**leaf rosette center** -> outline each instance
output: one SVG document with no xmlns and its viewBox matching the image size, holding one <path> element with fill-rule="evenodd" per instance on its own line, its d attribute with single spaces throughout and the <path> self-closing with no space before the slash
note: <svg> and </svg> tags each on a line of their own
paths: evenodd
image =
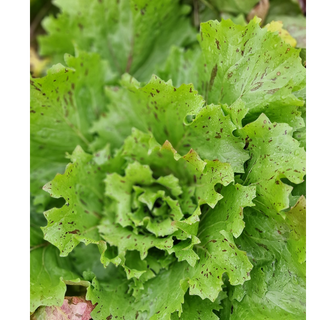
<svg viewBox="0 0 320 320">
<path fill-rule="evenodd" d="M 160 177 L 155 179 L 149 166 L 141 164 L 137 162 L 133 162 L 128 165 L 125 171 L 125 177 L 115 173 L 108 175 L 105 181 L 106 185 L 106 195 L 115 201 L 116 212 L 114 221 L 124 227 L 131 226 L 134 233 L 144 235 L 151 233 L 158 237 L 163 237 L 171 235 L 178 230 L 174 222 L 179 221 L 184 217 L 178 198 L 183 192 L 179 184 L 179 180 L 172 174 Z"/>
</svg>

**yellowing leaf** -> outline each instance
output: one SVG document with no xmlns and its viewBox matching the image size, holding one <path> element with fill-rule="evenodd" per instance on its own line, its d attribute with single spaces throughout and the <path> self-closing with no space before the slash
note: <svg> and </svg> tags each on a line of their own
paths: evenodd
<svg viewBox="0 0 320 320">
<path fill-rule="evenodd" d="M 36 52 L 34 48 L 31 47 L 30 50 L 30 72 L 32 73 L 33 77 L 39 77 L 44 74 L 43 73 L 46 67 L 50 61 L 50 59 L 46 58 L 45 59 L 41 59 Z"/>
<path fill-rule="evenodd" d="M 293 47 L 296 47 L 297 43 L 297 41 L 292 37 L 288 31 L 282 28 L 283 27 L 283 23 L 280 21 L 273 21 L 268 24 L 265 27 L 268 31 L 273 32 L 278 32 L 280 37 L 288 44 L 289 44 Z"/>
</svg>

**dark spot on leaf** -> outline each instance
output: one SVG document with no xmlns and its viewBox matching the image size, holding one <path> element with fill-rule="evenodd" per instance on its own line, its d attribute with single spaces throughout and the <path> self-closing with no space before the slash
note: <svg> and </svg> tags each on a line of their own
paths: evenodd
<svg viewBox="0 0 320 320">
<path fill-rule="evenodd" d="M 72 234 L 78 234 L 81 232 L 77 229 L 72 231 L 67 232 L 67 233 Z"/>
<path fill-rule="evenodd" d="M 268 90 L 267 93 L 269 94 L 273 94 L 279 90 L 281 88 L 276 88 L 274 89 Z"/>
<path fill-rule="evenodd" d="M 212 87 L 214 83 L 215 78 L 217 74 L 217 63 L 213 68 L 211 73 L 210 82 L 209 89 L 211 92 Z"/>
<path fill-rule="evenodd" d="M 263 84 L 262 82 L 257 82 L 256 84 L 258 85 L 250 90 L 251 91 L 255 91 L 259 89 Z"/>
<path fill-rule="evenodd" d="M 220 44 L 218 40 L 217 39 L 215 40 L 217 47 L 217 49 L 220 50 Z"/>
<path fill-rule="evenodd" d="M 157 113 L 154 112 L 154 115 L 157 121 L 159 121 Z"/>
</svg>

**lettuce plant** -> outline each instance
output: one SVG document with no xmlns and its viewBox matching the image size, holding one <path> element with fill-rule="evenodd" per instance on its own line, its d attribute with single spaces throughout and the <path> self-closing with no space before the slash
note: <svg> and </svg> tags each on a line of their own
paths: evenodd
<svg viewBox="0 0 320 320">
<path fill-rule="evenodd" d="M 50 34 L 41 39 L 43 53 L 58 54 L 73 49 L 70 38 L 59 31 L 58 25 L 68 25 L 76 41 L 75 56 L 65 54 L 65 66 L 58 64 L 49 69 L 46 77 L 31 79 L 31 186 L 33 206 L 31 237 L 31 263 L 35 266 L 31 275 L 31 312 L 41 306 L 62 306 L 66 286 L 80 286 L 95 307 L 91 314 L 92 319 L 305 319 L 305 191 L 303 187 L 305 168 L 304 116 L 305 112 L 305 69 L 302 65 L 298 50 L 285 43 L 277 34 L 259 26 L 259 19 L 255 18 L 246 26 L 239 26 L 228 20 L 203 22 L 198 39 L 200 45 L 184 51 L 177 40 L 167 57 L 159 53 L 161 28 L 184 23 L 182 18 L 176 21 L 165 11 L 159 13 L 158 20 L 164 15 L 170 21 L 163 25 L 148 47 L 151 51 L 142 54 L 139 41 L 132 53 L 132 66 L 117 71 L 102 35 L 110 38 L 109 45 L 118 50 L 127 45 L 125 41 L 117 45 L 112 35 L 124 32 L 120 21 L 108 29 L 111 22 L 90 24 L 90 16 L 99 16 L 99 6 L 109 1 L 97 1 L 90 6 L 86 15 L 82 15 L 86 1 L 79 1 L 79 15 L 69 1 L 58 1 L 65 11 L 58 19 L 51 18 L 44 22 Z M 112 7 L 124 21 L 138 30 L 145 22 L 155 26 L 159 21 L 151 19 L 156 10 L 133 1 L 131 7 Z M 154 53 L 157 57 L 159 76 L 150 74 L 155 67 L 147 63 Z M 42 226 L 43 238 L 38 226 L 43 223 L 35 211 L 43 210 L 46 221 Z M 149 82 L 143 82 L 146 75 L 151 76 Z M 56 48 L 57 38 L 62 44 Z"/>
</svg>

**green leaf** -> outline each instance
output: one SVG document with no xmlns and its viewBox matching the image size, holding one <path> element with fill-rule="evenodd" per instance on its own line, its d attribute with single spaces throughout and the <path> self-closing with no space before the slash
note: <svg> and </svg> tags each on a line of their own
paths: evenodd
<svg viewBox="0 0 320 320">
<path fill-rule="evenodd" d="M 192 147 L 197 152 L 205 159 L 218 159 L 222 162 L 226 162 L 231 164 L 235 172 L 244 172 L 243 165 L 244 163 L 249 157 L 247 153 L 243 148 L 244 147 L 243 143 L 232 134 L 236 127 L 232 122 L 229 115 L 225 116 L 220 106 L 208 105 L 197 113 L 194 120 L 187 127 L 183 138 L 180 143 L 181 147 L 177 149 L 183 153 L 187 151 L 188 147 Z M 199 137 L 203 137 L 200 140 Z"/>
<path fill-rule="evenodd" d="M 57 172 L 62 173 L 68 161 L 65 156 L 66 152 L 71 152 L 78 144 L 88 151 L 91 136 L 89 129 L 91 124 L 105 109 L 106 99 L 103 90 L 106 75 L 109 71 L 109 66 L 105 61 L 101 61 L 97 54 L 89 54 L 82 52 L 77 52 L 76 58 L 66 54 L 65 58 L 67 67 L 58 64 L 49 69 L 46 77 L 31 79 L 31 85 L 30 102 L 31 106 L 30 119 L 31 167 L 31 193 L 39 198 L 37 203 L 46 202 L 45 195 L 41 189 L 45 183 L 52 179 Z"/>
<path fill-rule="evenodd" d="M 126 158 L 134 160 L 139 158 L 143 164 L 149 164 L 156 175 L 165 174 L 160 169 L 171 172 L 184 183 L 195 188 L 195 196 L 197 200 L 197 204 L 201 205 L 206 203 L 213 208 L 217 202 L 222 197 L 214 190 L 214 185 L 219 183 L 226 186 L 233 181 L 233 171 L 231 167 L 228 163 L 223 163 L 217 160 L 213 161 L 208 160 L 204 161 L 200 158 L 199 154 L 192 149 L 183 156 L 179 155 L 168 140 L 162 146 L 155 142 L 151 134 L 146 134 L 134 129 L 132 136 L 127 139 L 124 145 L 123 153 Z M 132 141 L 136 142 L 131 146 Z M 140 148 L 138 143 L 141 143 Z"/>
<path fill-rule="evenodd" d="M 168 140 L 178 152 L 184 154 L 192 148 L 204 159 L 213 160 L 217 159 L 222 162 L 229 162 L 236 172 L 243 172 L 243 164 L 248 158 L 247 152 L 243 150 L 244 144 L 232 134 L 236 127 L 232 122 L 229 115 L 225 116 L 220 106 L 211 105 L 201 109 L 204 100 L 193 89 L 193 85 L 182 85 L 178 88 L 173 87 L 170 81 L 164 82 L 155 75 L 145 87 L 141 86 L 127 75 L 122 80 L 122 88 L 116 90 L 108 89 L 107 93 L 111 102 L 107 116 L 94 123 L 92 131 L 100 135 L 93 144 L 93 148 L 99 148 L 107 141 L 111 141 L 114 147 L 120 147 L 124 140 L 131 132 L 131 127 L 146 132 L 151 131 L 157 141 L 161 144 Z"/>
<path fill-rule="evenodd" d="M 128 226 L 133 224 L 127 215 L 130 211 L 131 199 L 131 194 L 133 185 L 138 184 L 143 184 L 148 185 L 152 184 L 153 180 L 152 176 L 152 172 L 148 166 L 143 166 L 136 162 L 129 165 L 126 169 L 126 175 L 127 176 L 123 177 L 116 173 L 107 176 L 105 180 L 106 188 L 105 196 L 106 195 L 116 201 L 117 210 L 116 219 L 116 223 L 120 223 L 124 227 Z"/>
<path fill-rule="evenodd" d="M 45 225 L 45 219 L 43 215 L 40 215 L 34 212 L 34 206 L 31 206 L 30 229 L 30 312 L 32 313 L 41 306 L 60 306 L 62 305 L 66 290 L 66 284 L 88 287 L 89 283 L 80 279 L 79 274 L 72 263 L 71 259 L 59 257 L 58 250 L 43 239 L 43 233 L 39 226 Z M 39 312 L 35 316 L 40 317 Z"/>
<path fill-rule="evenodd" d="M 220 192 L 223 197 L 217 204 L 214 209 L 205 214 L 208 216 L 213 215 L 215 222 L 221 221 L 225 221 L 226 225 L 226 231 L 232 233 L 235 238 L 238 238 L 241 234 L 245 226 L 243 219 L 243 207 L 254 206 L 253 200 L 256 196 L 255 187 L 253 186 L 246 187 L 239 184 L 231 184 L 220 191 Z M 203 224 L 208 221 L 204 220 Z"/>
<path fill-rule="evenodd" d="M 94 157 L 86 153 L 78 146 L 70 157 L 72 162 L 68 165 L 64 174 L 59 174 L 50 182 L 44 186 L 44 190 L 49 193 L 52 197 L 57 198 L 63 197 L 67 203 L 60 208 L 54 208 L 44 213 L 48 222 L 47 226 L 43 228 L 45 239 L 59 248 L 61 256 L 67 256 L 80 242 L 89 243 L 98 243 L 100 239 L 97 227 L 102 214 L 103 198 L 104 200 L 103 191 L 104 190 L 103 179 L 104 175 L 94 160 Z"/>
<path fill-rule="evenodd" d="M 179 262 L 182 261 L 186 261 L 193 267 L 195 266 L 196 262 L 200 259 L 193 249 L 193 245 L 200 243 L 200 240 L 195 236 L 191 236 L 191 240 L 187 239 L 186 241 L 182 241 L 176 245 L 171 249 L 168 250 L 169 253 L 174 252 Z"/>
<path fill-rule="evenodd" d="M 182 310 L 182 304 L 184 301 L 184 295 L 188 288 L 187 282 L 185 279 L 190 268 L 186 262 L 182 262 L 178 263 L 174 263 L 168 270 L 164 270 L 155 277 L 144 284 L 145 290 L 140 300 L 137 304 L 141 310 L 147 311 L 148 319 L 153 320 L 170 320 L 170 314 L 176 311 L 180 314 Z"/>
<path fill-rule="evenodd" d="M 183 192 L 179 184 L 179 179 L 172 175 L 167 175 L 169 176 L 162 176 L 157 179 L 157 183 L 162 185 L 168 188 L 171 192 L 173 196 L 178 196 L 183 193 Z"/>
<path fill-rule="evenodd" d="M 306 175 L 304 178 L 304 182 L 303 182 L 299 184 L 294 186 L 292 193 L 293 196 L 297 196 L 299 197 L 303 195 L 306 196 Z"/>
<path fill-rule="evenodd" d="M 242 211 L 244 207 L 254 205 L 252 200 L 255 196 L 255 187 L 244 187 L 237 184 L 235 185 L 230 185 L 222 189 L 221 193 L 223 197 L 213 209 L 209 209 L 203 216 L 201 220 L 197 236 L 201 242 L 195 246 L 196 252 L 200 259 L 194 268 L 189 281 L 191 295 L 198 295 L 203 299 L 207 298 L 212 301 L 215 301 L 221 291 L 221 287 L 223 283 L 222 278 L 223 274 L 227 272 L 231 285 L 237 285 L 250 279 L 249 271 L 253 268 L 244 251 L 241 251 L 235 246 L 231 231 L 238 237 L 241 233 L 244 227 Z M 240 218 L 236 217 L 240 214 Z"/>
<path fill-rule="evenodd" d="M 110 141 L 112 147 L 120 147 L 127 136 L 129 136 L 133 127 L 145 132 L 151 130 L 156 140 L 161 144 L 168 140 L 174 145 L 178 144 L 184 133 L 184 120 L 187 115 L 203 106 L 203 98 L 197 94 L 192 85 L 183 85 L 178 88 L 172 86 L 171 81 L 165 82 L 154 75 L 146 86 L 140 87 L 139 83 L 127 74 L 122 77 L 121 88 L 107 88 L 107 95 L 110 101 L 108 105 L 109 112 L 106 117 L 102 118 L 93 125 L 92 132 L 98 133 L 99 137 L 93 146 L 100 149 L 105 143 L 105 141 Z"/>
<path fill-rule="evenodd" d="M 179 317 L 178 313 L 174 313 L 171 317 L 172 320 L 199 320 L 197 319 L 204 320 L 219 320 L 219 318 L 212 310 L 219 310 L 219 304 L 214 303 L 207 299 L 202 300 L 199 296 L 192 296 L 186 293 L 184 302 L 182 306 L 183 311 Z"/>
<path fill-rule="evenodd" d="M 253 209 L 246 209 L 245 216 L 246 227 L 245 231 L 237 240 L 237 244 L 241 249 L 246 250 L 255 267 L 251 273 L 252 279 L 244 284 L 243 289 L 245 293 L 244 298 L 239 301 L 233 300 L 230 305 L 231 311 L 231 319 L 277 319 L 281 318 L 286 319 L 305 319 L 306 288 L 305 279 L 305 263 L 299 263 L 300 255 L 289 251 L 290 244 L 288 240 L 296 241 L 299 246 L 299 241 L 292 238 L 292 226 L 296 230 L 304 230 L 303 226 L 299 226 L 298 219 L 304 216 L 298 208 L 302 205 L 299 202 L 292 212 L 291 226 L 281 219 L 269 216 L 267 211 L 257 211 Z"/>
<path fill-rule="evenodd" d="M 85 245 L 84 243 L 80 243 L 69 255 L 70 259 L 77 273 L 82 275 L 87 280 L 92 280 L 92 275 L 100 281 L 108 281 L 110 277 L 110 267 L 106 270 L 104 266 L 100 261 L 101 255 L 97 246 L 93 244 Z"/>
<path fill-rule="evenodd" d="M 300 146 L 305 148 L 304 149 L 306 150 L 306 127 L 304 127 L 299 129 L 293 133 L 293 137 L 300 142 Z M 306 104 L 300 109 L 302 114 L 301 115 L 305 123 L 306 123 Z M 299 91 L 299 98 L 301 98 L 305 100 L 305 95 L 306 93 L 304 89 L 304 92 Z M 298 97 L 298 94 L 297 95 Z"/>
<path fill-rule="evenodd" d="M 285 101 L 284 96 L 296 103 L 289 87 L 298 85 L 305 79 L 305 71 L 300 64 L 298 51 L 283 43 L 279 36 L 260 28 L 259 20 L 255 18 L 245 27 L 237 26 L 230 21 L 212 22 L 202 24 L 201 33 L 201 45 L 209 86 L 205 93 L 208 102 L 219 102 L 231 105 L 239 98 L 243 100 L 249 110 L 248 116 L 265 112 L 265 107 L 269 104 L 268 109 L 272 109 L 273 105 L 280 103 L 281 107 Z M 211 46 L 214 40 L 215 45 Z"/>
<path fill-rule="evenodd" d="M 126 317 L 130 319 L 147 320 L 145 313 L 139 311 L 138 306 L 136 305 L 133 297 L 126 293 L 128 286 L 128 281 L 114 277 L 107 283 L 101 283 L 96 279 L 93 280 L 91 285 L 87 291 L 86 299 L 91 301 L 93 304 L 97 304 L 95 308 L 91 313 L 92 318 L 96 320 L 102 320 L 116 318 Z"/>
<path fill-rule="evenodd" d="M 178 200 L 174 200 L 170 197 L 161 196 L 156 199 L 163 202 L 160 208 L 154 208 L 153 215 L 160 218 L 152 219 L 149 217 L 142 219 L 146 225 L 146 229 L 158 237 L 162 237 L 164 236 L 173 234 L 177 230 L 176 226 L 173 221 L 178 221 L 182 219 L 184 215 L 181 210 Z M 166 212 L 170 212 L 168 217 Z M 146 194 L 145 192 L 140 198 Z"/>
<path fill-rule="evenodd" d="M 162 79 L 171 79 L 174 86 L 180 86 L 183 84 L 193 83 L 194 79 L 196 78 L 195 74 L 197 71 L 197 67 L 193 64 L 202 59 L 202 51 L 200 46 L 197 45 L 190 48 L 186 49 L 173 45 L 164 64 L 159 66 L 156 74 Z"/>
<path fill-rule="evenodd" d="M 137 302 L 125 292 L 129 282 L 115 278 L 106 284 L 100 283 L 95 279 L 92 284 L 88 289 L 86 299 L 91 300 L 93 304 L 98 303 L 95 309 L 91 314 L 94 320 L 105 319 L 111 316 L 115 318 L 124 316 L 134 319 L 148 319 L 153 320 L 158 319 L 169 320 L 171 313 L 177 311 L 180 313 L 184 305 L 180 305 L 184 302 L 184 296 L 188 286 L 184 279 L 189 271 L 186 263 L 175 263 L 167 270 L 163 270 L 154 278 L 148 281 L 144 285 L 144 289 L 143 294 Z M 187 298 L 186 309 L 188 305 L 195 297 Z M 218 308 L 212 302 L 212 308 Z M 166 295 L 162 294 L 166 291 Z"/>
<path fill-rule="evenodd" d="M 292 138 L 292 128 L 286 124 L 278 123 L 272 123 L 263 113 L 257 120 L 247 125 L 239 131 L 239 135 L 246 143 L 247 150 L 249 150 L 251 158 L 249 161 L 244 178 L 246 185 L 252 184 L 256 186 L 257 198 L 253 201 L 256 205 L 264 209 L 273 210 L 277 213 L 289 207 L 289 197 L 292 187 L 282 182 L 281 179 L 286 178 L 290 181 L 296 184 L 303 182 L 303 178 L 305 174 L 305 150 L 299 147 L 299 142 Z"/>
<path fill-rule="evenodd" d="M 174 85 L 193 82 L 194 86 L 205 99 L 207 103 L 222 104 L 229 105 L 224 110 L 228 112 L 232 118 L 236 117 L 239 109 L 238 104 L 239 98 L 244 102 L 247 113 L 244 124 L 254 120 L 263 112 L 273 121 L 286 122 L 296 129 L 304 126 L 297 107 L 304 104 L 292 94 L 292 93 L 305 87 L 305 69 L 301 64 L 298 50 L 283 42 L 279 35 L 260 28 L 258 18 L 253 18 L 247 26 L 235 25 L 231 20 L 213 21 L 202 23 L 199 38 L 202 54 L 196 48 L 194 52 L 173 50 L 167 62 L 166 70 L 160 73 L 163 78 L 168 79 L 174 74 Z M 174 65 L 174 71 L 170 72 L 169 66 Z M 241 121 L 234 124 L 241 128 Z"/>
<path fill-rule="evenodd" d="M 202 221 L 208 220 L 200 224 L 198 237 L 201 241 L 201 245 L 196 245 L 197 253 L 200 258 L 194 269 L 191 278 L 188 282 L 190 286 L 190 295 L 199 295 L 202 299 L 207 298 L 212 301 L 217 298 L 223 284 L 222 277 L 224 273 L 228 273 L 231 285 L 243 284 L 243 282 L 250 279 L 250 273 L 252 266 L 247 257 L 246 252 L 239 250 L 234 243 L 232 235 L 225 231 L 225 222 L 215 222 L 213 214 Z"/>
<path fill-rule="evenodd" d="M 124 72 L 129 72 L 142 81 L 147 81 L 154 71 L 155 65 L 163 63 L 172 45 L 183 45 L 195 40 L 195 32 L 192 28 L 187 16 L 190 10 L 188 6 L 180 5 L 178 1 L 167 0 L 159 2 L 150 2 L 143 0 L 122 0 L 118 1 L 114 0 L 93 1 L 89 0 L 57 0 L 53 2 L 63 11 L 56 19 L 52 16 L 44 18 L 43 26 L 47 34 L 38 38 L 41 55 L 50 55 L 54 61 L 61 62 L 64 53 L 74 54 L 73 44 L 75 43 L 83 50 L 99 53 L 102 58 L 109 61 L 113 71 L 119 78 Z"/>
<path fill-rule="evenodd" d="M 99 231 L 104 239 L 112 246 L 117 246 L 119 254 L 123 253 L 127 250 L 136 250 L 140 252 L 140 258 L 143 259 L 147 256 L 148 249 L 155 247 L 159 249 L 164 250 L 172 247 L 173 241 L 171 237 L 163 238 L 158 238 L 152 235 L 142 235 L 136 234 L 128 229 L 123 228 L 115 224 L 109 216 L 109 220 L 103 221 L 99 227 Z"/>
<path fill-rule="evenodd" d="M 290 227 L 290 236 L 288 240 L 288 246 L 290 250 L 294 256 L 298 256 L 298 263 L 302 263 L 306 261 L 306 200 L 304 196 L 301 196 L 297 202 L 290 210 L 291 211 L 286 212 L 287 222 Z"/>
<path fill-rule="evenodd" d="M 66 290 L 66 281 L 71 281 L 75 283 L 80 283 L 88 287 L 89 283 L 81 281 L 78 275 L 72 271 L 72 266 L 69 259 L 59 257 L 57 249 L 51 245 L 40 247 L 32 250 L 30 254 L 30 311 L 33 312 L 40 306 L 62 306 Z"/>
<path fill-rule="evenodd" d="M 44 226 L 46 223 L 44 216 L 39 214 L 35 212 L 35 207 L 34 207 L 31 202 L 30 219 L 30 247 L 32 248 L 37 246 L 41 246 L 46 242 L 43 238 L 43 233 L 40 226 Z"/>
</svg>

